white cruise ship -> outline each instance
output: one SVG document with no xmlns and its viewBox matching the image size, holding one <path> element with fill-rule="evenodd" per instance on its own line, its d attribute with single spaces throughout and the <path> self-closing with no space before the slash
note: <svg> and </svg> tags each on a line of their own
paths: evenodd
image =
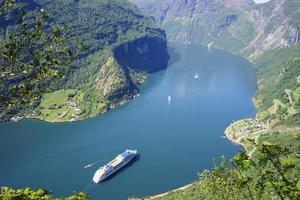
<svg viewBox="0 0 300 200">
<path fill-rule="evenodd" d="M 105 165 L 101 167 L 96 171 L 94 175 L 93 180 L 96 183 L 98 183 L 102 181 L 111 175 L 124 166 L 132 160 L 137 154 L 137 150 L 127 150 L 120 154 L 114 159 Z"/>
</svg>

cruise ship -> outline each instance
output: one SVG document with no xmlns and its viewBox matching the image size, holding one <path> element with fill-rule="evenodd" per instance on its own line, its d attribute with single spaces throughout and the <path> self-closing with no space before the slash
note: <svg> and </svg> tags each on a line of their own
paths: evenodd
<svg viewBox="0 0 300 200">
<path fill-rule="evenodd" d="M 102 181 L 120 169 L 132 160 L 137 154 L 137 150 L 126 150 L 120 154 L 114 159 L 105 165 L 101 167 L 96 171 L 94 175 L 93 180 L 96 183 L 98 183 Z"/>
</svg>

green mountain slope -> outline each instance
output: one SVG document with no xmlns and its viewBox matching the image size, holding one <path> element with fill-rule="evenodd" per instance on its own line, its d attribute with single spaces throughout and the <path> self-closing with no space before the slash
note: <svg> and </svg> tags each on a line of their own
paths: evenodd
<svg viewBox="0 0 300 200">
<path fill-rule="evenodd" d="M 254 99 L 259 111 L 257 114 L 257 118 L 265 122 L 270 128 L 274 128 L 282 126 L 295 127 L 295 128 L 299 127 L 300 121 L 300 84 L 299 80 L 300 70 L 300 45 L 287 48 L 271 50 L 255 62 L 258 69 L 258 73 L 260 89 Z"/>
<path fill-rule="evenodd" d="M 70 25 L 72 32 L 71 39 L 80 38 L 88 50 L 80 54 L 78 59 L 74 64 L 74 68 L 67 76 L 67 78 L 56 87 L 49 83 L 49 93 L 37 102 L 37 106 L 27 107 L 19 111 L 19 116 L 26 116 L 32 118 L 37 118 L 54 122 L 74 120 L 78 120 L 97 115 L 106 111 L 133 98 L 139 91 L 139 85 L 143 83 L 148 73 L 160 70 L 166 68 L 168 61 L 167 44 L 165 32 L 157 27 L 150 17 L 146 16 L 135 6 L 131 3 L 125 0 L 59 0 L 55 1 L 45 0 L 27 1 L 36 7 L 45 9 L 49 14 L 53 24 L 64 25 Z M 12 118 L 3 110 L 0 116 L 2 120 Z"/>
</svg>

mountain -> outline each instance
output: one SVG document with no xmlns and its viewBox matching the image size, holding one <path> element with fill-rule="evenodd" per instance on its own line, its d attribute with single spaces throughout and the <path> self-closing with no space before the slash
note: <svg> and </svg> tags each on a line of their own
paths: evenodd
<svg viewBox="0 0 300 200">
<path fill-rule="evenodd" d="M 262 4 L 257 4 L 250 0 L 166 0 L 162 1 L 158 0 L 130 0 L 150 15 L 167 31 L 169 41 L 184 42 L 190 42 L 197 43 L 227 50 L 237 54 L 240 54 L 252 60 L 260 56 L 269 49 L 280 48 L 285 47 L 298 42 L 300 38 L 299 1 L 295 0 L 273 0 L 268 3 Z"/>
<path fill-rule="evenodd" d="M 136 6 L 126 0 L 58 0 L 54 1 L 48 0 L 25 1 L 34 12 L 35 8 L 43 8 L 49 13 L 52 24 L 63 25 L 67 25 L 71 27 L 72 34 L 69 38 L 74 40 L 78 38 L 84 43 L 88 50 L 80 54 L 78 59 L 74 64 L 75 68 L 66 76 L 69 77 L 56 87 L 49 84 L 49 92 L 39 99 L 36 106 L 24 109 L 19 111 L 18 115 L 33 118 L 37 118 L 52 122 L 74 120 L 78 120 L 97 115 L 106 111 L 133 98 L 139 91 L 139 87 L 143 82 L 148 74 L 166 68 L 169 57 L 167 50 L 167 42 L 165 32 L 159 28 L 149 16 L 145 16 Z M 7 115 L 4 110 L 1 117 L 3 119 L 7 119 L 13 116 Z"/>
</svg>

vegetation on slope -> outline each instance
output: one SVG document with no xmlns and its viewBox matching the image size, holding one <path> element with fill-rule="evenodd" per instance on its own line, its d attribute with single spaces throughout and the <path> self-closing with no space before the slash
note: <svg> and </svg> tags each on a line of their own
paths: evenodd
<svg viewBox="0 0 300 200">
<path fill-rule="evenodd" d="M 256 67 L 258 71 L 259 84 L 260 88 L 255 97 L 255 101 L 259 111 L 257 114 L 257 118 L 265 122 L 271 128 L 281 125 L 296 127 L 300 125 L 300 100 L 299 96 L 300 84 L 299 80 L 300 70 L 300 45 L 296 45 L 296 46 L 280 49 L 271 50 L 264 56 L 258 59 L 256 63 Z"/>
<path fill-rule="evenodd" d="M 56 1 L 44 0 L 37 0 L 33 1 L 25 1 L 27 5 L 24 10 L 31 9 L 26 16 L 24 23 L 30 22 L 31 18 L 38 15 L 38 10 L 43 10 L 49 14 L 46 28 L 50 25 L 67 28 L 69 34 L 62 34 L 68 36 L 63 40 L 66 44 L 70 44 L 80 38 L 80 44 L 84 44 L 85 51 L 78 51 L 78 54 L 71 54 L 74 58 L 67 70 L 63 70 L 66 65 L 60 63 L 59 68 L 63 74 L 50 71 L 58 79 L 53 79 L 47 78 L 44 84 L 38 86 L 42 89 L 35 98 L 31 98 L 29 103 L 22 104 L 18 108 L 14 103 L 10 104 L 13 108 L 13 112 L 8 112 L 7 106 L 2 106 L 0 120 L 6 120 L 15 115 L 34 117 L 45 120 L 56 121 L 77 120 L 97 115 L 118 104 L 122 103 L 124 99 L 129 100 L 137 93 L 139 84 L 135 80 L 135 78 L 144 76 L 144 71 L 150 72 L 161 69 L 166 67 L 168 59 L 166 45 L 166 38 L 165 33 L 156 26 L 151 18 L 145 15 L 135 6 L 125 0 L 83 0 L 79 1 L 69 0 L 60 0 Z M 55 106 L 48 110 L 46 114 L 52 117 L 46 117 L 43 107 L 39 102 L 48 97 L 40 98 L 46 90 L 50 95 L 57 90 L 66 90 L 69 89 L 76 90 L 80 97 L 80 107 L 76 116 L 70 118 L 70 116 L 64 117 L 59 116 L 64 109 Z M 134 46 L 133 50 L 140 51 L 139 45 L 142 47 L 151 43 L 155 46 L 149 46 L 147 53 L 142 51 L 139 57 L 144 60 L 131 60 L 131 65 L 107 64 L 109 59 L 113 58 L 117 64 L 114 53 L 115 49 L 122 45 L 126 44 L 130 47 Z M 96 86 L 98 82 L 106 78 L 108 74 L 100 73 L 102 66 L 107 66 L 110 70 L 111 74 L 125 78 L 124 85 L 111 84 L 107 82 L 105 90 L 110 91 L 105 94 Z M 5 31 L 13 29 L 17 26 L 12 19 L 6 25 L 1 24 L 0 31 L 3 35 Z M 155 66 L 148 64 L 143 70 L 135 69 L 133 63 L 138 66 L 143 64 L 148 59 L 150 64 L 153 61 L 157 61 Z M 131 56 L 132 52 L 121 51 L 121 57 Z M 59 62 L 59 60 L 52 56 L 48 56 L 51 61 Z M 70 61 L 64 56 L 59 56 L 64 61 Z M 26 55 L 31 52 L 23 50 L 22 55 Z M 22 34 L 13 40 L 23 39 Z M 36 64 L 34 64 L 32 69 L 36 69 Z M 112 80 L 114 77 L 109 77 L 108 81 Z M 159 54 L 151 55 L 154 52 L 158 52 Z M 33 89 L 26 89 L 30 93 Z M 54 63 L 46 63 L 50 66 Z M 2 85 L 4 89 L 7 85 Z M 66 45 L 66 50 L 69 50 Z"/>
<path fill-rule="evenodd" d="M 35 104 L 37 99 L 47 90 L 46 88 L 51 81 L 51 86 L 55 87 L 64 79 L 70 70 L 70 65 L 77 55 L 79 45 L 73 44 L 73 40 L 68 38 L 68 29 L 63 26 L 57 26 L 49 23 L 49 16 L 45 10 L 41 9 L 36 11 L 35 15 L 31 16 L 23 5 L 12 0 L 0 1 L 0 20 L 1 18 L 0 30 L 0 119 L 6 118 L 7 116 L 12 115 L 24 108 L 24 105 L 31 107 Z M 7 24 L 13 24 L 13 26 L 7 26 Z"/>
<path fill-rule="evenodd" d="M 48 10 L 51 15 L 56 17 L 53 19 L 55 23 L 62 24 L 68 24 L 74 28 L 74 36 L 78 36 L 84 42 L 88 49 L 88 53 L 83 53 L 82 57 L 85 58 L 80 60 L 80 64 L 78 64 L 79 70 L 73 73 L 67 85 L 71 87 L 85 86 L 85 84 L 95 80 L 100 65 L 106 63 L 107 58 L 111 56 L 111 50 L 121 44 L 127 42 L 140 38 L 147 35 L 153 37 L 163 38 L 164 36 L 163 32 L 154 24 L 152 19 L 144 15 L 132 4 L 124 0 L 80 0 L 82 1 L 64 0 L 53 1 L 45 0 L 36 0 L 41 6 Z"/>
<path fill-rule="evenodd" d="M 19 189 L 15 190 L 7 187 L 1 187 L 0 199 L 3 200 L 42 200 L 40 199 L 49 200 L 87 200 L 89 199 L 87 195 L 83 193 L 79 193 L 65 198 L 63 197 L 56 198 L 51 196 L 51 192 L 48 191 L 43 189 L 35 189 L 35 190 L 28 188 L 23 189 Z"/>
<path fill-rule="evenodd" d="M 199 181 L 197 181 L 187 188 L 156 197 L 149 197 L 143 199 L 168 200 L 200 200 L 211 199 L 222 200 L 226 199 L 235 200 L 247 199 L 251 200 L 258 199 L 291 199 L 289 200 L 299 199 L 300 195 L 300 156 L 300 133 L 296 134 L 291 137 L 281 133 L 275 132 L 263 135 L 256 144 L 257 152 L 250 157 L 243 153 L 238 153 L 230 162 L 223 158 L 221 163 L 215 166 L 210 170 L 206 170 L 199 174 Z"/>
</svg>

